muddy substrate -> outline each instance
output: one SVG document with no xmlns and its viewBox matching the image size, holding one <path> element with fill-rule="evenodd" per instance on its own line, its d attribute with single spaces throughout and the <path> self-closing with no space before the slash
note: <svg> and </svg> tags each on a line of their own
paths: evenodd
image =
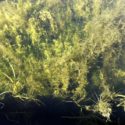
<svg viewBox="0 0 125 125">
<path fill-rule="evenodd" d="M 104 118 L 100 115 L 96 113 L 84 110 L 81 113 L 80 109 L 76 104 L 71 101 L 63 100 L 58 98 L 52 97 L 39 97 L 39 101 L 23 100 L 22 100 L 18 98 L 14 98 L 13 96 L 9 95 L 5 95 L 5 97 L 4 99 L 0 101 L 0 125 L 121 125 L 125 123 L 125 114 L 122 108 L 120 108 L 112 107 L 114 108 L 111 117 L 112 122 L 107 122 L 105 118 Z"/>
</svg>

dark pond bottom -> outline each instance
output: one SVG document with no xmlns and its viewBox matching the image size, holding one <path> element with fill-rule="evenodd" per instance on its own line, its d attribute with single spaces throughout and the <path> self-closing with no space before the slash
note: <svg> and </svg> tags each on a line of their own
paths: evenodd
<svg viewBox="0 0 125 125">
<path fill-rule="evenodd" d="M 16 98 L 14 98 L 10 95 L 6 95 L 4 99 L 0 103 L 0 125 L 125 125 L 125 114 L 122 108 L 114 108 L 114 112 L 112 113 L 111 118 L 112 122 L 106 122 L 106 119 L 105 119 L 101 116 L 98 114 L 84 110 L 83 111 L 81 116 L 80 113 L 80 108 L 74 103 L 70 101 L 65 101 L 58 98 L 50 97 L 39 97 L 40 102 L 34 101 L 30 101 L 26 100 L 24 101 L 20 99 Z"/>
</svg>

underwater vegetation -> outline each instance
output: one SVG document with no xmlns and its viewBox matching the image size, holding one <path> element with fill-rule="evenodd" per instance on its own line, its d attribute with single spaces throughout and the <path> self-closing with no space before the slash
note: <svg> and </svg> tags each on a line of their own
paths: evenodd
<svg viewBox="0 0 125 125">
<path fill-rule="evenodd" d="M 5 100 L 6 94 L 10 93 L 14 98 L 18 98 L 22 100 L 33 100 L 38 101 L 38 97 L 50 97 L 50 96 L 64 100 L 71 101 L 77 105 L 80 109 L 80 115 L 82 114 L 84 109 L 99 115 L 108 121 L 116 118 L 112 114 L 115 109 L 113 107 L 118 108 L 120 112 L 125 110 L 125 0 L 4 0 L 0 2 L 0 96 L 1 100 Z M 119 120 L 115 122 L 119 125 Z"/>
</svg>

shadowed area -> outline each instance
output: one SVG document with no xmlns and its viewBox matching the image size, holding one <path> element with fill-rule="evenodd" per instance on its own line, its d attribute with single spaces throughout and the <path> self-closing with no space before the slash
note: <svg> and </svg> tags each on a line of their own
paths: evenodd
<svg viewBox="0 0 125 125">
<path fill-rule="evenodd" d="M 124 117 L 125 119 L 125 113 L 124 113 L 122 108 L 113 107 L 113 111 L 111 117 L 111 121 L 113 122 L 106 121 L 106 119 L 97 113 L 91 112 L 93 111 L 88 111 L 83 108 L 82 112 L 79 107 L 72 101 L 68 101 L 63 99 L 51 96 L 42 96 L 38 97 L 38 100 L 27 100 L 25 99 L 23 100 L 15 97 L 15 99 L 10 93 L 6 94 L 4 99 L 0 102 L 0 123 L 6 125 L 48 125 L 52 124 L 57 125 L 94 125 L 121 125 L 125 122 Z"/>
<path fill-rule="evenodd" d="M 0 104 L 1 109 L 0 114 L 0 122 L 1 124 L 10 125 L 48 125 L 52 124 L 57 125 L 78 125 L 76 124 L 82 125 L 83 123 L 87 123 L 87 125 L 90 121 L 90 125 L 93 122 L 97 124 L 102 124 L 102 125 L 106 124 L 105 119 L 103 118 L 99 115 L 92 112 L 87 111 L 83 109 L 82 113 L 81 111 L 80 113 L 80 109 L 74 102 L 65 100 L 64 102 L 62 99 L 50 96 L 43 97 L 38 97 L 38 100 L 34 101 L 35 100 L 23 100 L 18 98 L 14 98 L 11 94 L 6 94 L 4 100 L 1 101 Z"/>
</svg>

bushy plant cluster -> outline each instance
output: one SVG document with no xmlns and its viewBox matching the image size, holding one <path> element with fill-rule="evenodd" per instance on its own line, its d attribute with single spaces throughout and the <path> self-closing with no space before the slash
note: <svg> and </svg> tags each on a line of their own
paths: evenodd
<svg viewBox="0 0 125 125">
<path fill-rule="evenodd" d="M 7 91 L 11 92 L 15 95 L 22 97 L 35 97 L 39 95 L 52 95 L 66 98 L 70 98 L 79 103 L 82 101 L 91 100 L 94 102 L 94 109 L 99 112 L 105 117 L 109 117 L 111 111 L 111 107 L 109 103 L 112 100 L 118 95 L 124 95 L 125 93 L 124 87 L 125 87 L 125 37 L 125 4 L 124 0 L 59 0 L 9 0 L 0 3 L 0 93 Z"/>
</svg>

